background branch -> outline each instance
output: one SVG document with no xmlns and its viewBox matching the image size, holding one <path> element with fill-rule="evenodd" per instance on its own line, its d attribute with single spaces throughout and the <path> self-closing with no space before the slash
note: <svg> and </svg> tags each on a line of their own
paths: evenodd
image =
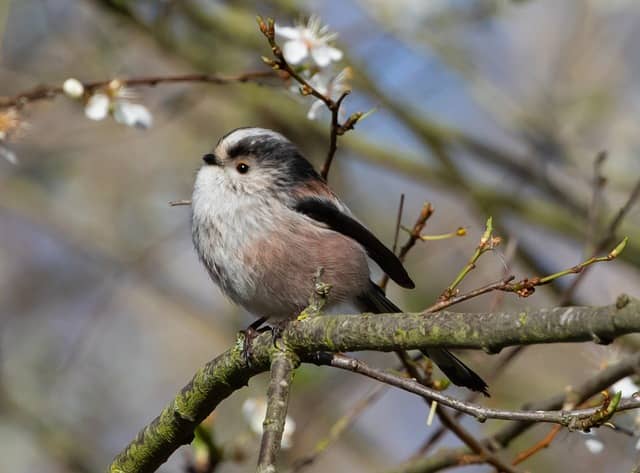
<svg viewBox="0 0 640 473">
<path fill-rule="evenodd" d="M 613 365 L 604 369 L 595 376 L 570 390 L 568 394 L 565 392 L 545 400 L 523 405 L 521 410 L 545 410 L 560 409 L 567 403 L 579 404 L 606 389 L 618 380 L 638 372 L 640 368 L 640 353 L 636 353 Z M 465 447 L 461 448 L 448 448 L 440 449 L 432 455 L 411 460 L 388 470 L 384 473 L 431 473 L 459 465 L 463 460 L 468 463 L 481 463 L 482 459 L 468 456 L 474 452 Z M 482 443 L 493 450 L 505 448 L 514 440 L 536 424 L 531 422 L 515 422 L 509 424 L 491 436 L 484 439 Z"/>
</svg>

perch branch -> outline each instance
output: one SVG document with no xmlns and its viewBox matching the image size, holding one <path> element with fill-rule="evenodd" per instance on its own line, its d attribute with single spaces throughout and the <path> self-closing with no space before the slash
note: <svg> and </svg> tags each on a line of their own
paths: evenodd
<svg viewBox="0 0 640 473">
<path fill-rule="evenodd" d="M 329 352 L 372 350 L 384 351 L 418 349 L 435 346 L 484 349 L 488 351 L 496 351 L 503 347 L 524 344 L 591 341 L 606 342 L 626 333 L 640 332 L 640 301 L 621 295 L 615 305 L 596 307 L 570 307 L 524 310 L 519 312 L 475 313 L 438 312 L 426 317 L 418 313 L 348 315 L 309 317 L 304 320 L 291 322 L 282 332 L 282 340 L 289 349 L 303 359 L 317 352 Z M 254 339 L 252 360 L 249 365 L 243 356 L 241 342 L 200 369 L 192 379 L 148 426 L 114 459 L 109 471 L 113 473 L 141 473 L 154 471 L 180 446 L 192 440 L 194 430 L 222 400 L 247 384 L 252 376 L 268 370 L 273 343 L 271 334 L 265 333 Z M 619 407 L 629 407 L 623 401 Z M 513 435 L 510 431 L 500 435 Z M 564 396 L 558 402 L 561 407 Z"/>
</svg>

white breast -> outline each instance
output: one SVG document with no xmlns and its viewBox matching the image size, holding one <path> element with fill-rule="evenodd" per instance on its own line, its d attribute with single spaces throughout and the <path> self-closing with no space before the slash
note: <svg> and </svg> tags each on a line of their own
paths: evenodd
<svg viewBox="0 0 640 473">
<path fill-rule="evenodd" d="M 230 180 L 224 178 L 225 169 L 217 166 L 205 166 L 198 172 L 192 198 L 192 234 L 194 245 L 202 261 L 213 279 L 228 296 L 236 302 L 243 305 L 254 296 L 256 284 L 256 269 L 244 265 L 243 250 L 255 240 L 263 237 L 273 226 L 273 221 L 269 217 L 269 206 L 262 196 L 237 191 Z"/>
</svg>

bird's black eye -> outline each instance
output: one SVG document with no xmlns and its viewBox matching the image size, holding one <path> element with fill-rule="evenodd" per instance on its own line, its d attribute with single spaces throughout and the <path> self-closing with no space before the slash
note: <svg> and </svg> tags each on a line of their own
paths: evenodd
<svg viewBox="0 0 640 473">
<path fill-rule="evenodd" d="M 209 165 L 216 165 L 218 164 L 216 156 L 214 154 L 208 153 L 209 154 L 205 154 L 202 159 L 203 159 L 204 162 Z"/>
<path fill-rule="evenodd" d="M 248 172 L 249 170 L 249 165 L 243 162 L 239 162 L 236 167 L 237 171 L 241 174 L 244 174 Z"/>
</svg>

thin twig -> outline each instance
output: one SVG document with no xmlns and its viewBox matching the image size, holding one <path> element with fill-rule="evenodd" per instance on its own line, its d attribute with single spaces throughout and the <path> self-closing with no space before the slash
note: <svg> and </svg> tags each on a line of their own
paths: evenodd
<svg viewBox="0 0 640 473">
<path fill-rule="evenodd" d="M 331 121 L 328 152 L 320 172 L 321 177 L 326 180 L 337 149 L 337 138 L 355 127 L 356 123 L 365 115 L 361 112 L 352 113 L 342 124 L 339 120 L 339 116 L 340 108 L 344 99 L 349 95 L 350 90 L 344 91 L 336 101 L 330 96 L 322 93 L 307 80 L 294 68 L 288 63 L 280 47 L 275 40 L 275 21 L 271 18 L 267 18 L 266 22 L 262 17 L 258 17 L 257 20 L 260 30 L 263 34 L 269 43 L 274 59 L 264 57 L 262 58 L 265 63 L 277 71 L 283 71 L 300 85 L 300 93 L 303 95 L 310 95 L 322 101 L 331 113 Z"/>
<path fill-rule="evenodd" d="M 462 428 L 456 421 L 456 417 L 450 416 L 441 408 L 436 411 L 441 422 L 441 427 L 431 439 L 434 443 L 440 436 L 444 434 L 446 427 L 453 432 L 477 454 L 496 467 L 500 471 L 513 471 L 510 467 L 502 462 L 487 450 Z M 457 297 L 451 297 L 447 300 L 441 300 L 423 312 L 428 313 L 441 309 L 494 290 L 498 287 L 510 282 L 515 278 L 511 277 Z M 420 219 L 410 234 L 410 241 L 412 245 L 420 236 L 422 230 L 422 226 L 418 227 Z M 490 223 L 489 219 L 486 234 L 481 242 L 488 242 L 491 235 Z"/>
<path fill-rule="evenodd" d="M 555 438 L 562 429 L 562 425 L 555 425 L 550 430 L 546 436 L 538 442 L 530 447 L 518 453 L 512 463 L 514 465 L 520 464 L 542 450 L 549 447 Z M 575 394 L 570 391 L 563 406 L 563 409 L 570 409 L 575 406 L 574 402 L 569 399 L 575 398 Z M 585 403 L 581 403 L 579 407 L 584 407 Z M 608 396 L 608 392 L 604 391 L 603 392 Z"/>
<path fill-rule="evenodd" d="M 227 76 L 215 74 L 186 74 L 171 76 L 149 76 L 125 79 L 115 79 L 87 82 L 83 83 L 84 90 L 90 93 L 101 88 L 106 87 L 115 80 L 125 87 L 155 86 L 159 84 L 176 83 L 208 83 L 220 85 L 235 83 L 258 82 L 262 79 L 279 77 L 272 71 L 257 71 Z M 0 109 L 7 108 L 21 108 L 30 103 L 36 101 L 52 99 L 64 93 L 62 86 L 47 86 L 43 85 L 15 95 L 0 97 Z"/>
<path fill-rule="evenodd" d="M 484 447 L 453 418 L 443 409 L 436 407 L 436 413 L 442 425 L 450 430 L 464 443 L 473 451 L 483 458 L 486 462 L 496 467 L 499 471 L 503 471 L 509 473 L 515 472 L 509 465 L 503 463 Z M 409 238 L 407 242 L 403 247 L 400 255 L 402 263 L 410 250 L 421 237 L 421 234 L 427 220 L 433 212 L 433 209 L 429 203 L 425 203 L 413 227 L 409 232 Z M 407 373 L 423 385 L 427 386 L 431 384 L 430 373 L 426 376 L 419 372 L 412 360 L 408 357 L 406 352 L 400 351 L 397 353 Z M 395 254 L 398 239 L 398 235 L 401 224 L 401 219 L 404 200 L 404 195 L 402 193 L 396 225 L 396 233 L 394 239 L 393 251 Z M 381 287 L 384 289 L 388 280 L 388 276 L 381 281 Z"/>
<path fill-rule="evenodd" d="M 633 188 L 627 200 L 619 210 L 610 223 L 608 234 L 601 240 L 600 245 L 604 247 L 608 246 L 614 241 L 616 233 L 623 220 L 640 197 L 640 178 Z"/>
<path fill-rule="evenodd" d="M 500 242 L 500 237 L 493 237 L 493 230 L 492 219 L 490 216 L 487 220 L 485 230 L 475 251 L 467 263 L 457 275 L 454 280 L 443 292 L 438 298 L 438 302 L 447 300 L 453 298 L 456 294 L 456 290 L 458 286 L 469 273 L 474 269 L 479 258 L 486 252 L 494 249 Z"/>
<path fill-rule="evenodd" d="M 393 243 L 392 248 L 392 252 L 395 254 L 397 250 L 398 240 L 399 242 L 399 236 L 402 218 L 404 206 L 405 195 L 403 192 L 400 197 L 400 202 L 398 208 Z"/>
<path fill-rule="evenodd" d="M 500 471 L 512 473 L 514 470 L 502 462 L 476 441 L 474 437 L 469 433 L 453 418 L 442 408 L 438 409 L 436 405 L 436 412 L 443 428 L 447 428 L 453 432 L 459 439 L 488 463 L 493 465 Z M 401 250 L 399 259 L 403 262 L 411 249 L 418 240 L 422 240 L 422 232 L 427 220 L 432 214 L 434 210 L 430 204 L 425 202 L 419 215 L 412 229 L 408 229 L 409 237 L 406 243 Z M 430 372 L 424 374 L 420 372 L 412 361 L 405 352 L 399 351 L 397 353 L 407 373 L 418 381 L 423 385 L 428 386 L 432 384 Z M 401 217 L 404 198 L 404 194 L 402 194 L 396 225 L 396 232 L 394 240 L 393 251 L 395 253 L 398 239 L 398 235 L 401 224 Z M 389 279 L 387 275 L 381 280 L 381 286 L 384 289 Z"/>
<path fill-rule="evenodd" d="M 507 287 L 509 283 L 515 279 L 515 276 L 509 276 L 504 279 L 488 284 L 487 285 L 453 297 L 447 300 L 441 300 L 424 310 L 424 313 L 431 313 L 439 311 L 454 305 L 479 296 L 493 291 L 502 290 Z"/>
<path fill-rule="evenodd" d="M 421 233 L 427 221 L 434 212 L 434 208 L 429 202 L 425 202 L 417 219 L 409 233 L 409 237 L 406 242 L 401 248 L 398 254 L 398 257 L 401 262 L 404 262 L 409 251 L 415 246 L 416 242 L 420 240 Z M 389 277 L 386 273 L 381 279 L 379 286 L 384 289 L 388 283 Z"/>
<path fill-rule="evenodd" d="M 400 250 L 398 257 L 403 262 L 409 252 L 420 238 L 422 232 L 425 226 L 427 221 L 435 211 L 431 203 L 425 202 L 417 219 L 411 231 L 408 239 L 404 246 Z"/>
<path fill-rule="evenodd" d="M 537 410 L 533 411 L 519 410 L 507 410 L 490 408 L 459 400 L 445 395 L 439 391 L 427 387 L 414 380 L 372 368 L 362 361 L 339 354 L 333 354 L 321 363 L 360 374 L 420 396 L 431 401 L 436 401 L 443 405 L 463 412 L 474 417 L 480 422 L 484 422 L 489 419 L 497 419 L 515 421 L 553 423 L 562 425 L 572 429 L 586 430 L 603 424 L 616 412 L 640 408 L 640 399 L 626 399 L 622 400 L 616 395 L 611 402 L 605 406 L 566 411 L 562 410 Z"/>
<path fill-rule="evenodd" d="M 620 225 L 633 206 L 640 197 L 640 180 L 638 180 L 625 202 L 621 207 L 608 225 L 606 233 L 595 246 L 593 250 L 592 257 L 605 250 L 607 246 L 611 245 L 615 238 Z M 587 271 L 583 271 L 576 277 L 563 293 L 560 301 L 560 305 L 567 305 L 571 302 L 578 286 L 586 275 Z"/>
<path fill-rule="evenodd" d="M 395 255 L 396 254 L 400 231 L 401 227 L 401 223 L 404 206 L 405 194 L 402 192 L 397 214 L 392 251 Z M 378 285 L 384 292 L 385 290 L 390 278 L 385 272 L 379 281 Z M 404 263 L 404 256 L 399 260 Z"/>
<path fill-rule="evenodd" d="M 628 242 L 628 237 L 625 237 L 618 245 L 605 256 L 599 257 L 594 256 L 574 266 L 543 277 L 527 278 L 517 282 L 508 285 L 504 288 L 500 288 L 500 290 L 517 293 L 520 297 L 527 297 L 534 293 L 535 287 L 548 284 L 561 277 L 572 274 L 580 274 L 588 267 L 596 263 L 610 261 L 616 258 L 625 248 Z"/>
<path fill-rule="evenodd" d="M 500 471 L 510 472 L 514 470 L 502 462 L 481 445 L 453 418 L 444 410 L 436 408 L 436 413 L 440 419 L 442 431 L 446 428 L 450 430 L 464 443 L 473 451 L 479 455 L 482 459 L 496 467 Z M 406 229 L 409 234 L 409 238 L 401 250 L 399 256 L 401 261 L 404 261 L 408 253 L 418 240 L 424 240 L 422 233 L 427 220 L 432 214 L 434 210 L 430 203 L 425 202 L 419 215 L 412 229 Z M 429 372 L 427 376 L 422 375 L 410 361 L 405 352 L 397 352 L 407 372 L 422 384 L 428 387 L 431 383 Z M 385 285 L 388 281 L 388 276 L 385 276 L 380 283 Z M 396 230 L 400 229 L 400 212 L 399 212 Z M 397 241 L 397 234 L 394 240 L 394 254 Z M 451 305 L 457 303 L 452 301 Z"/>
<path fill-rule="evenodd" d="M 578 274 L 585 270 L 587 267 L 596 263 L 610 261 L 616 258 L 624 250 L 628 238 L 624 238 L 607 256 L 597 257 L 592 257 L 574 266 L 552 274 L 542 277 L 525 278 L 516 282 L 512 282 L 515 278 L 511 276 L 499 281 L 495 282 L 461 295 L 454 296 L 444 299 L 439 299 L 435 304 L 424 310 L 425 314 L 439 311 L 450 306 L 492 291 L 512 292 L 517 294 L 522 297 L 528 297 L 535 291 L 535 287 L 548 284 L 561 277 L 571 274 Z"/>
<path fill-rule="evenodd" d="M 350 91 L 348 90 L 343 92 L 332 108 L 330 108 L 331 116 L 331 122 L 329 142 L 329 148 L 324 162 L 322 166 L 320 174 L 323 179 L 327 180 L 329 171 L 334 157 L 337 150 L 337 137 L 345 132 L 341 130 L 342 126 L 339 122 L 339 115 L 340 107 L 344 99 L 349 95 Z"/>
<path fill-rule="evenodd" d="M 504 370 L 516 357 L 525 347 L 523 345 L 510 350 L 508 354 L 500 359 L 499 360 L 490 372 L 487 381 L 489 385 L 498 378 L 498 377 Z M 428 437 L 418 450 L 412 455 L 409 461 L 414 460 L 426 454 L 442 437 L 446 431 L 445 427 L 441 425 L 430 437 Z M 467 395 L 465 402 L 472 402 L 476 400 L 480 393 L 478 392 L 472 392 Z M 459 411 L 455 411 L 453 418 L 457 419 L 463 415 L 463 413 Z"/>
<path fill-rule="evenodd" d="M 521 463 L 535 454 L 544 449 L 548 447 L 553 441 L 557 435 L 562 429 L 562 425 L 554 425 L 551 429 L 547 435 L 540 441 L 531 447 L 519 453 L 511 464 L 516 465 Z"/>
<path fill-rule="evenodd" d="M 601 392 L 609 387 L 619 380 L 635 373 L 640 369 L 640 353 L 636 353 L 602 370 L 593 377 L 585 381 L 580 385 L 572 389 L 568 394 L 565 392 L 543 401 L 536 402 L 525 406 L 525 408 L 533 410 L 546 410 L 559 409 L 567 405 L 579 405 L 586 401 L 596 394 Z M 534 424 L 530 422 L 523 422 L 508 425 L 492 436 L 492 442 L 506 446 L 515 438 L 524 432 Z"/>
<path fill-rule="evenodd" d="M 526 279 L 514 284 L 511 284 L 515 276 L 509 276 L 504 279 L 487 285 L 464 294 L 453 297 L 447 300 L 441 300 L 424 310 L 425 314 L 439 311 L 472 298 L 494 291 L 509 292 L 516 292 L 521 291 L 526 284 L 535 283 L 535 279 Z M 412 458 L 426 453 L 444 434 L 445 430 L 442 427 L 431 435 Z M 524 349 L 524 345 L 513 349 L 505 360 L 495 369 L 499 372 L 505 366 L 511 362 Z M 475 395 L 471 395 L 468 399 L 468 401 L 475 399 Z M 606 257 L 602 260 L 608 260 L 611 254 Z M 581 264 L 584 269 L 587 262 Z M 594 262 L 592 257 L 590 264 Z"/>
<path fill-rule="evenodd" d="M 482 445 L 464 428 L 442 408 L 438 409 L 436 406 L 436 413 L 442 425 L 445 426 L 473 451 L 481 457 L 488 463 L 496 467 L 499 472 L 515 473 L 515 470 L 500 460 Z M 421 239 L 421 233 L 428 218 L 433 212 L 433 208 L 427 203 L 425 203 L 413 229 L 409 230 L 409 238 L 403 249 L 401 256 L 403 261 L 418 239 Z M 419 371 L 413 362 L 404 351 L 398 351 L 397 354 L 407 373 L 421 384 L 428 387 L 432 384 L 430 373 L 425 375 Z M 402 210 L 404 201 L 404 195 L 402 193 L 396 225 L 396 232 L 394 240 L 393 251 L 395 254 L 398 239 L 398 235 L 401 223 Z M 388 281 L 388 277 L 380 282 L 386 284 Z"/>
<path fill-rule="evenodd" d="M 183 200 L 170 201 L 169 204 L 171 206 L 190 206 L 192 202 L 190 199 L 181 199 Z"/>
<path fill-rule="evenodd" d="M 595 249 L 595 239 L 599 232 L 599 223 L 602 206 L 603 192 L 604 187 L 607 181 L 602 172 L 603 165 L 607 158 L 607 153 L 604 151 L 599 152 L 594 160 L 593 166 L 592 193 L 591 202 L 588 209 L 587 222 L 587 231 L 586 236 L 587 248 Z"/>
<path fill-rule="evenodd" d="M 499 472 L 510 473 L 518 473 L 511 466 L 503 462 L 494 455 L 480 443 L 452 417 L 440 406 L 436 406 L 436 414 L 442 425 L 448 429 L 475 453 L 479 456 L 486 462 L 497 468 Z M 430 376 L 424 376 L 417 368 L 406 352 L 401 351 L 397 353 L 406 371 L 417 383 L 430 389 L 432 385 Z M 431 400 L 424 398 L 428 405 Z"/>
</svg>

